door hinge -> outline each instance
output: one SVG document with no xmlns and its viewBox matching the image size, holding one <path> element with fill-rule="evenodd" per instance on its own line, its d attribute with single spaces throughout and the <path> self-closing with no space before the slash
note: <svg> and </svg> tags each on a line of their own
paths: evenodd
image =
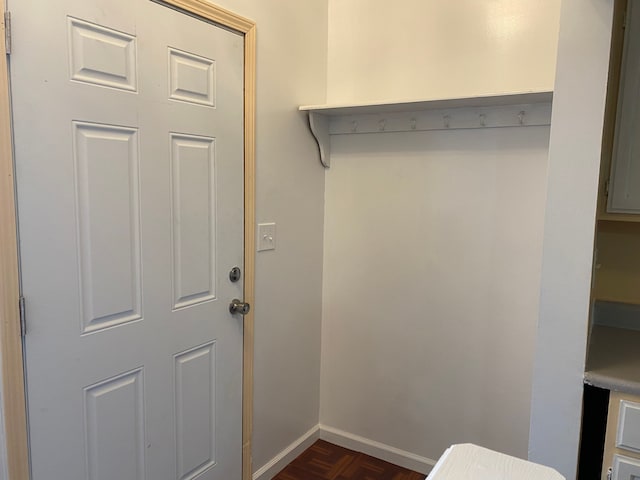
<svg viewBox="0 0 640 480">
<path fill-rule="evenodd" d="M 10 55 L 11 53 L 12 40 L 11 29 L 11 13 L 8 11 L 4 11 L 4 20 L 5 42 L 5 46 L 6 54 Z"/>
<path fill-rule="evenodd" d="M 609 193 L 610 180 L 606 180 L 604 184 L 604 193 L 606 197 L 607 195 L 608 197 Z"/>
<path fill-rule="evenodd" d="M 25 301 L 25 297 L 21 295 L 19 298 L 19 306 L 20 328 L 20 333 L 23 338 L 26 334 L 26 324 Z"/>
<path fill-rule="evenodd" d="M 607 471 L 606 479 L 608 480 L 612 480 L 613 472 L 611 466 Z"/>
</svg>

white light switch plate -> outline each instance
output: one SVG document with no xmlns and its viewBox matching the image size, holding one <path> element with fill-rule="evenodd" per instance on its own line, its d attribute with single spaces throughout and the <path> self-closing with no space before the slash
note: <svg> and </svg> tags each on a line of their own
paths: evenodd
<svg viewBox="0 0 640 480">
<path fill-rule="evenodd" d="M 258 224 L 257 235 L 258 233 L 257 244 L 257 251 L 275 250 L 276 246 L 276 223 L 264 223 Z"/>
</svg>

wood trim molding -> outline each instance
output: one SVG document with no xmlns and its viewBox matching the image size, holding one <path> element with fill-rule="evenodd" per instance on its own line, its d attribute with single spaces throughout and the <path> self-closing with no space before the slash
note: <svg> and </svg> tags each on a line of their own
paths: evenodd
<svg viewBox="0 0 640 480">
<path fill-rule="evenodd" d="M 19 293 L 18 260 L 14 188 L 9 81 L 6 54 L 4 42 L 0 42 L 0 146 L 0 340 L 2 367 L 3 395 L 8 471 L 10 480 L 29 480 L 29 466 L 24 374 L 18 303 Z M 244 243 L 245 249 L 244 300 L 254 306 L 255 264 L 255 150 L 256 26 L 254 22 L 202 0 L 164 0 L 165 4 L 175 7 L 243 34 L 244 38 L 244 184 L 245 194 Z M 254 308 L 244 317 L 243 364 L 242 480 L 250 480 L 252 476 L 252 447 L 254 326 Z M 4 38 L 4 22 L 2 19 L 2 29 L 0 38 Z M 3 1 L 2 6 L 3 20 L 5 7 Z"/>
<path fill-rule="evenodd" d="M 186 11 L 192 14 L 235 30 L 246 35 L 250 31 L 255 30 L 255 22 L 252 21 L 223 8 L 212 4 L 204 0 L 160 0 L 164 3 Z"/>
<path fill-rule="evenodd" d="M 7 58 L 4 41 L 0 41 L 0 243 L 0 343 L 2 370 L 2 393 L 8 477 L 12 480 L 29 480 L 29 468 L 24 375 L 18 299 L 20 294 L 18 266 L 18 256 L 12 146 L 11 118 L 9 84 Z M 2 26 L 0 38 L 4 39 L 5 31 L 4 17 L 5 1 L 2 5 Z"/>
<path fill-rule="evenodd" d="M 245 65 L 244 80 L 245 84 L 244 153 L 245 157 L 244 184 L 245 199 L 244 242 L 245 255 L 244 260 L 245 274 L 244 291 L 245 301 L 255 307 L 255 170 L 256 65 L 256 29 L 255 24 L 245 32 Z M 243 457 L 242 480 L 250 480 L 252 476 L 252 442 L 253 420 L 253 373 L 254 351 L 254 322 L 255 308 L 244 317 L 243 358 Z"/>
</svg>

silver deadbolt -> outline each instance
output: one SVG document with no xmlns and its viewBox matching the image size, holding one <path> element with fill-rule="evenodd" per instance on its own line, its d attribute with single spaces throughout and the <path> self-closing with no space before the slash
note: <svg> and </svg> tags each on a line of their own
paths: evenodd
<svg viewBox="0 0 640 480">
<path fill-rule="evenodd" d="M 241 277 L 241 272 L 240 268 L 236 266 L 231 269 L 229 273 L 229 277 L 230 281 L 234 283 L 239 281 Z"/>
<path fill-rule="evenodd" d="M 238 314 L 245 315 L 249 313 L 250 309 L 250 303 L 243 302 L 238 299 L 233 299 L 229 306 L 229 310 L 231 314 Z"/>
</svg>

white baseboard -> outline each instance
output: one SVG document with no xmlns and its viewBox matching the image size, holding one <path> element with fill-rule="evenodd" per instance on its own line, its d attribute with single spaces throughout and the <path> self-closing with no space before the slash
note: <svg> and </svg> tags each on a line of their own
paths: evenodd
<svg viewBox="0 0 640 480">
<path fill-rule="evenodd" d="M 266 464 L 256 471 L 252 476 L 253 480 L 270 480 L 285 467 L 316 441 L 319 437 L 319 425 L 316 425 L 282 451 Z"/>
<path fill-rule="evenodd" d="M 384 444 L 325 425 L 316 425 L 255 472 L 252 476 L 253 480 L 270 480 L 319 438 L 343 447 L 363 453 L 427 475 L 435 465 L 437 461 Z"/>
<path fill-rule="evenodd" d="M 320 424 L 320 438 L 334 444 L 372 456 L 423 474 L 428 474 L 435 465 L 437 461 L 424 457 L 384 444 L 356 435 L 331 427 Z"/>
</svg>

